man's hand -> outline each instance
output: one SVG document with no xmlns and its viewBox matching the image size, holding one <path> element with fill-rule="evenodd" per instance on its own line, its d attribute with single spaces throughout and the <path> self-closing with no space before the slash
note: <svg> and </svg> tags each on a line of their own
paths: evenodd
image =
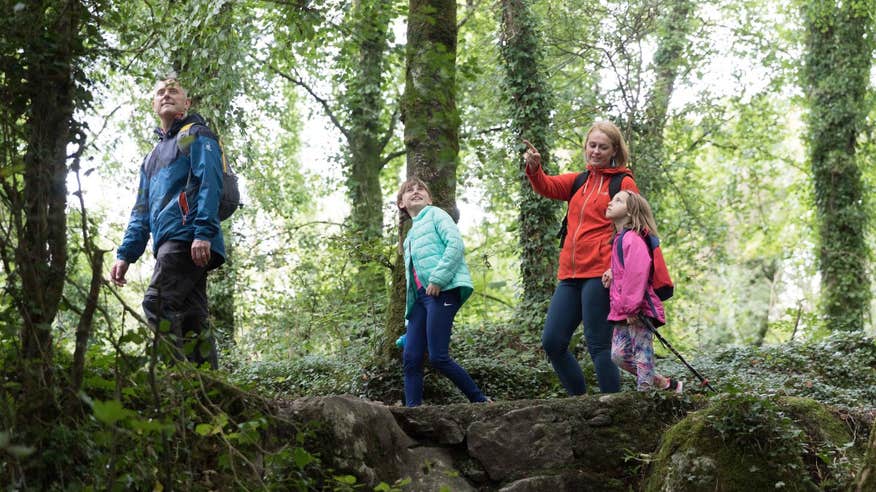
<svg viewBox="0 0 876 492">
<path fill-rule="evenodd" d="M 541 157 L 538 151 L 529 141 L 524 139 L 523 142 L 528 147 L 524 155 L 524 160 L 528 171 L 533 171 L 541 166 Z"/>
<path fill-rule="evenodd" d="M 196 239 L 192 242 L 191 249 L 191 256 L 194 263 L 198 266 L 203 268 L 208 265 L 211 255 L 211 249 L 210 251 L 211 244 L 209 241 Z"/>
<path fill-rule="evenodd" d="M 427 295 L 436 297 L 440 295 L 441 292 L 441 288 L 434 284 L 430 283 L 427 287 L 425 291 Z"/>
<path fill-rule="evenodd" d="M 611 270 L 610 268 L 604 272 L 601 279 L 602 283 L 605 288 L 610 288 L 613 277 L 613 275 Z"/>
<path fill-rule="evenodd" d="M 110 279 L 115 286 L 121 287 L 127 284 L 125 277 L 129 264 L 126 260 L 117 259 L 113 266 L 111 270 L 111 275 Z"/>
</svg>

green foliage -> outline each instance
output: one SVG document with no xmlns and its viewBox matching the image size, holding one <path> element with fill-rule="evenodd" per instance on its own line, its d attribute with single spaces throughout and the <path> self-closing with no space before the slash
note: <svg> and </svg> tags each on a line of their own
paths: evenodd
<svg viewBox="0 0 876 492">
<path fill-rule="evenodd" d="M 359 372 L 357 367 L 349 361 L 327 356 L 309 355 L 293 360 L 262 361 L 243 365 L 233 374 L 234 381 L 249 387 L 259 388 L 260 391 L 268 394 L 281 395 L 286 398 L 290 398 L 315 395 L 331 395 L 351 393 Z"/>
<path fill-rule="evenodd" d="M 615 118 L 633 136 L 633 161 L 661 193 L 654 198 L 665 253 L 678 286 L 663 333 L 727 395 L 714 400 L 718 412 L 704 421 L 716 443 L 754 450 L 770 467 L 789 463 L 827 491 L 845 485 L 856 461 L 836 430 L 817 424 L 830 417 L 784 396 L 805 396 L 855 413 L 872 409 L 876 386 L 874 342 L 857 334 L 826 336 L 838 327 L 860 329 L 872 291 L 867 240 L 872 234 L 873 203 L 865 198 L 873 177 L 873 93 L 870 79 L 874 13 L 869 2 L 777 2 L 722 0 L 680 15 L 681 3 L 560 1 L 426 5 L 407 28 L 415 41 L 439 24 L 419 21 L 460 9 L 451 26 L 458 34 L 411 53 L 407 74 L 423 94 L 407 93 L 405 127 L 427 136 L 428 155 L 460 169 L 438 176 L 440 195 L 485 208 L 485 217 L 466 216 L 467 259 L 475 282 L 475 294 L 456 318 L 451 353 L 491 397 L 500 400 L 564 396 L 540 348 L 539 333 L 552 287 L 557 203 L 533 196 L 520 170 L 520 135 L 549 150 L 551 173 L 580 171 L 582 134 L 594 119 Z M 129 190 L 154 120 L 143 93 L 157 77 L 175 69 L 190 86 L 197 105 L 225 140 L 245 182 L 245 206 L 227 233 L 235 242 L 232 279 L 220 289 L 233 306 L 239 344 L 223 360 L 248 392 L 183 367 L 157 369 L 152 380 L 147 353 L 151 335 L 103 290 L 89 348 L 83 395 L 65 394 L 69 355 L 91 274 L 78 228 L 67 229 L 65 285 L 52 327 L 55 386 L 40 399 L 25 393 L 17 371 L 24 367 L 13 347 L 23 328 L 17 307 L 42 290 L 21 291 L 21 258 L 6 254 L 0 273 L 0 482 L 21 489 L 146 489 L 164 480 L 177 488 L 362 489 L 359 479 L 323 468 L 306 429 L 271 440 L 280 424 L 260 393 L 281 398 L 346 393 L 394 404 L 403 399 L 400 353 L 385 361 L 375 360 L 375 348 L 394 341 L 383 329 L 387 302 L 385 274 L 394 252 L 395 229 L 370 228 L 390 216 L 402 159 L 386 160 L 403 147 L 397 118 L 406 41 L 395 37 L 407 13 L 405 2 L 264 2 L 197 0 L 154 4 L 89 2 L 73 50 L 76 112 L 93 126 L 86 155 L 107 181 L 92 196 L 114 188 Z M 58 18 L 60 2 L 12 2 L 3 3 L 0 61 L 2 88 L 0 246 L 8 252 L 25 224 L 13 211 L 23 203 L 28 103 L 42 96 L 26 71 L 60 45 L 49 23 Z M 327 169 L 302 172 L 300 151 L 303 137 L 303 121 L 322 103 L 340 128 L 357 130 L 334 160 L 346 162 L 343 177 Z M 91 216 L 94 235 L 107 250 L 120 234 L 117 202 Z M 464 402 L 456 387 L 426 365 L 426 400 L 433 404 Z M 809 112 L 809 169 L 804 163 L 796 76 L 802 74 Z M 689 393 L 700 393 L 692 376 L 658 345 L 659 372 L 685 379 Z M 592 389 L 597 385 L 579 327 L 571 344 Z M 149 273 L 134 275 L 121 297 L 136 307 Z M 709 462 L 693 452 L 684 478 L 694 483 L 709 472 Z M 332 194 L 343 184 L 356 215 L 342 221 L 337 214 L 347 206 Z M 813 279 L 820 263 L 828 318 L 813 310 L 821 295 Z M 453 133 L 436 138 L 424 129 L 438 123 L 459 129 L 459 153 Z M 499 17 L 500 7 L 524 7 L 512 17 Z M 376 490 L 399 490 L 407 483 L 380 484 Z M 436 69 L 434 77 L 414 79 L 424 68 Z M 306 84 L 322 101 L 301 94 Z M 104 133 L 96 114 L 109 115 Z M 368 172 L 351 164 L 367 160 Z M 316 198 L 329 197 L 320 212 Z M 45 409 L 58 418 L 48 425 Z"/>
<path fill-rule="evenodd" d="M 728 348 L 717 352 L 712 356 L 695 358 L 691 362 L 719 388 L 762 395 L 776 394 L 811 398 L 825 404 L 850 408 L 873 408 L 876 397 L 876 341 L 859 333 L 835 333 L 820 341 L 797 341 L 763 348 L 743 347 Z"/>
<path fill-rule="evenodd" d="M 861 104 L 870 89 L 870 74 L 874 50 L 874 16 L 873 6 L 865 7 L 864 3 L 846 2 L 835 5 L 811 0 L 802 5 L 806 52 L 801 74 L 808 105 L 808 160 L 812 167 L 819 234 L 818 249 L 819 268 L 822 276 L 823 310 L 835 330 L 860 330 L 870 308 L 871 297 L 869 261 L 871 253 L 866 241 L 869 214 L 861 176 L 862 165 L 856 158 L 857 143 L 867 111 Z"/>
<path fill-rule="evenodd" d="M 162 381 L 159 389 L 151 379 L 151 370 L 126 369 L 114 364 L 112 357 L 93 361 L 78 399 L 64 402 L 68 409 L 64 417 L 50 423 L 33 419 L 26 409 L 35 402 L 18 387 L 6 383 L 0 389 L 0 481 L 21 490 L 114 490 L 163 488 L 212 489 L 230 487 L 243 489 L 268 488 L 304 490 L 330 488 L 330 470 L 322 470 L 319 457 L 311 452 L 315 448 L 310 430 L 278 419 L 278 410 L 263 397 L 237 388 L 212 375 L 197 371 L 184 364 L 169 368 L 157 367 L 154 377 Z M 1 355 L 5 360 L 14 355 L 8 344 L 3 344 Z M 13 364 L 3 364 L 2 379 L 8 381 Z M 291 441 L 274 436 L 292 433 Z M 63 373 L 69 360 L 57 368 Z"/>
</svg>

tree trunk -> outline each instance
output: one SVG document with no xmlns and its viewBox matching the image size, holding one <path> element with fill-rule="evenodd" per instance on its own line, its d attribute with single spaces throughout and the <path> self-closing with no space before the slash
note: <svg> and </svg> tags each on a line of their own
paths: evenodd
<svg viewBox="0 0 876 492">
<path fill-rule="evenodd" d="M 764 280 L 769 287 L 769 299 L 758 320 L 758 325 L 754 340 L 752 345 L 758 347 L 763 346 L 769 329 L 769 321 L 770 313 L 777 300 L 776 291 L 777 285 L 780 277 L 780 266 L 777 258 L 771 258 L 769 259 L 763 259 L 759 261 Z"/>
<path fill-rule="evenodd" d="M 540 331 L 543 324 L 543 314 L 554 290 L 558 256 L 558 241 L 555 235 L 558 225 L 556 202 L 538 196 L 533 190 L 525 174 L 522 156 L 525 149 L 521 141 L 526 138 L 538 149 L 542 157 L 542 164 L 547 169 L 550 163 L 550 147 L 549 143 L 551 100 L 543 72 L 543 54 L 537 31 L 536 19 L 523 0 L 501 0 L 501 30 L 500 47 L 505 73 L 504 85 L 514 136 L 513 144 L 519 151 L 517 174 L 521 196 L 519 220 L 520 269 L 524 301 L 518 304 L 519 320 L 526 331 Z M 543 313 L 537 317 L 532 313 Z"/>
<path fill-rule="evenodd" d="M 455 196 L 459 143 L 459 118 L 455 102 L 456 46 L 456 0 L 409 0 L 409 10 L 406 55 L 406 84 L 402 107 L 402 115 L 405 126 L 404 136 L 407 154 L 407 177 L 420 177 L 430 186 L 433 203 L 447 211 L 457 221 L 459 217 Z M 404 330 L 405 290 L 402 284 L 405 280 L 403 260 L 399 257 L 400 247 L 397 253 L 383 346 L 380 352 L 388 359 L 394 351 L 393 342 Z M 400 242 L 404 232 L 401 227 Z"/>
<path fill-rule="evenodd" d="M 24 183 L 24 224 L 16 250 L 16 259 L 23 295 L 19 307 L 23 323 L 21 334 L 23 359 L 39 361 L 34 371 L 25 375 L 25 380 L 48 388 L 52 383 L 52 324 L 57 312 L 63 289 L 67 259 L 66 242 L 66 147 L 69 142 L 75 85 L 72 70 L 77 34 L 83 13 L 81 5 L 75 1 L 68 1 L 57 7 L 59 13 L 45 27 L 45 34 L 49 39 L 39 36 L 27 40 L 22 57 L 26 59 L 26 80 L 21 86 L 30 102 L 25 124 L 26 140 Z M 32 21 L 41 24 L 47 22 L 41 17 L 43 6 L 28 6 L 29 10 L 39 16 Z"/>
<path fill-rule="evenodd" d="M 391 138 L 392 124 L 388 130 L 382 128 L 381 118 L 385 107 L 383 95 L 385 56 L 388 49 L 388 33 L 391 4 L 388 0 L 356 0 L 353 7 L 353 68 L 344 99 L 350 115 L 349 136 L 349 147 L 350 153 L 347 172 L 347 185 L 351 206 L 350 224 L 355 251 L 360 254 L 359 270 L 355 284 L 363 287 L 366 292 L 384 292 L 386 284 L 383 266 L 376 262 L 374 252 L 380 249 L 383 230 L 383 197 L 380 182 L 380 173 L 385 164 L 383 153 L 387 141 Z"/>
<path fill-rule="evenodd" d="M 867 2 L 826 2 L 811 0 L 803 8 L 806 36 L 806 52 L 803 70 L 803 82 L 810 111 L 808 121 L 808 148 L 813 174 L 820 247 L 818 254 L 821 276 L 822 308 L 830 327 L 837 330 L 861 330 L 867 315 L 871 296 L 868 262 L 869 254 L 865 238 L 868 220 L 866 198 L 863 191 L 861 171 L 856 162 L 857 137 L 862 128 L 869 108 L 862 104 L 867 93 L 874 46 L 872 22 L 867 13 Z"/>
<path fill-rule="evenodd" d="M 665 161 L 663 132 L 666 124 L 668 108 L 678 74 L 684 61 L 684 51 L 689 42 L 688 38 L 691 28 L 691 19 L 696 6 L 691 0 L 680 0 L 671 4 L 668 11 L 664 11 L 658 25 L 659 39 L 652 66 L 655 80 L 644 109 L 644 116 L 632 115 L 636 121 L 629 122 L 630 148 L 638 189 L 647 197 L 655 209 L 659 208 L 659 201 L 666 188 L 667 180 L 664 169 Z"/>
<path fill-rule="evenodd" d="M 93 328 L 93 319 L 99 303 L 100 288 L 103 282 L 103 276 L 104 252 L 94 248 L 90 243 L 86 248 L 86 253 L 89 258 L 89 265 L 92 271 L 91 279 L 85 305 L 80 316 L 75 335 L 75 347 L 73 360 L 70 371 L 70 388 L 73 395 L 78 394 L 83 382 L 85 367 L 85 357 Z"/>
</svg>

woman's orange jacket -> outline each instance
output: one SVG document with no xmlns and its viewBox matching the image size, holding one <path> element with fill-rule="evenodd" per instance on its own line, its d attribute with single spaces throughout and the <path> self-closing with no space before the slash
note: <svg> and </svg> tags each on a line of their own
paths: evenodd
<svg viewBox="0 0 876 492">
<path fill-rule="evenodd" d="M 588 179 L 570 200 L 570 195 L 576 176 L 580 173 L 571 173 L 554 176 L 546 175 L 540 165 L 534 172 L 527 169 L 527 175 L 535 192 L 548 198 L 569 201 L 568 214 L 568 233 L 559 257 L 558 279 L 585 278 L 601 277 L 610 266 L 611 246 L 610 242 L 614 231 L 613 223 L 604 216 L 609 202 L 609 186 L 611 175 L 622 173 L 632 173 L 627 167 L 607 168 L 587 165 L 590 172 Z M 621 183 L 621 190 L 628 190 L 638 193 L 638 189 L 632 177 L 625 177 Z"/>
</svg>

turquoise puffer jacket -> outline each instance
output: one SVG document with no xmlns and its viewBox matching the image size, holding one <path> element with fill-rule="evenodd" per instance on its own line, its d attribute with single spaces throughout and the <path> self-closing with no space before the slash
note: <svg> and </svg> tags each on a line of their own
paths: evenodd
<svg viewBox="0 0 876 492">
<path fill-rule="evenodd" d="M 406 267 L 407 288 L 406 303 L 406 318 L 408 317 L 417 297 L 416 287 L 411 266 L 416 270 L 418 278 L 424 287 L 431 283 L 437 285 L 444 291 L 459 287 L 461 303 L 465 302 L 473 292 L 473 283 L 464 256 L 464 245 L 458 227 L 444 210 L 433 206 L 426 206 L 412 221 L 412 226 L 408 233 L 404 242 L 404 259 Z"/>
</svg>

